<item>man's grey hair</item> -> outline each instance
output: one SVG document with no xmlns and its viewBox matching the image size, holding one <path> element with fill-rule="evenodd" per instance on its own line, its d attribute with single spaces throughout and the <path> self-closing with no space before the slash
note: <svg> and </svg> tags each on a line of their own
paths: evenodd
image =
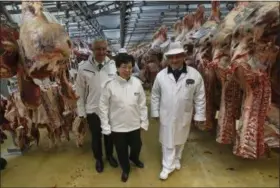
<svg viewBox="0 0 280 188">
<path fill-rule="evenodd" d="M 108 45 L 108 43 L 106 39 L 102 38 L 96 38 L 92 43 L 92 49 L 94 49 L 96 45 L 96 43 L 104 42 L 105 43 Z"/>
</svg>

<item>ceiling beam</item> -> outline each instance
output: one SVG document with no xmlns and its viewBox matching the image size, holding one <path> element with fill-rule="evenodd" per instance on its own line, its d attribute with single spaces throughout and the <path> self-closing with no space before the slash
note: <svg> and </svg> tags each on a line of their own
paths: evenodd
<svg viewBox="0 0 280 188">
<path fill-rule="evenodd" d="M 124 47 L 125 39 L 125 24 L 126 10 L 126 6 L 127 2 L 125 1 L 121 1 L 120 4 L 120 8 L 121 6 L 120 11 L 120 43 L 122 49 Z"/>
<path fill-rule="evenodd" d="M 16 26 L 17 25 L 12 18 L 8 12 L 5 7 L 2 3 L 1 1 L 0 4 L 0 13 L 4 15 L 4 17 L 2 17 L 1 15 L 1 22 L 5 20 L 2 20 L 4 18 L 5 17 L 7 21 L 11 24 Z"/>
</svg>

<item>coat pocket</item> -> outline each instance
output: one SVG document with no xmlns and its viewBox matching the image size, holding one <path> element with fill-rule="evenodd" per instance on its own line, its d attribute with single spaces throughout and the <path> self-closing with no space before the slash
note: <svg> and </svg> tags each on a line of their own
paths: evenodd
<svg viewBox="0 0 280 188">
<path fill-rule="evenodd" d="M 193 108 L 192 100 L 189 98 L 185 98 L 184 101 L 185 107 L 184 111 L 189 113 L 192 112 Z"/>
</svg>

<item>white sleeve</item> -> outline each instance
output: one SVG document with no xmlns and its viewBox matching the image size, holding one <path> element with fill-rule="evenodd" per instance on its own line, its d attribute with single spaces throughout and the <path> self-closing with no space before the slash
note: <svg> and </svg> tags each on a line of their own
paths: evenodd
<svg viewBox="0 0 280 188">
<path fill-rule="evenodd" d="M 85 103 L 86 99 L 85 98 L 86 82 L 82 74 L 82 71 L 79 67 L 78 71 L 75 86 L 76 92 L 79 97 L 79 99 L 77 101 L 77 112 L 79 117 L 86 117 Z"/>
<path fill-rule="evenodd" d="M 139 103 L 140 111 L 141 127 L 142 128 L 147 131 L 148 129 L 149 124 L 148 117 L 148 110 L 146 104 L 146 95 L 142 86 L 140 82 L 139 81 L 140 85 L 140 94 L 138 102 Z"/>
<path fill-rule="evenodd" d="M 151 95 L 151 117 L 159 117 L 160 105 L 160 101 L 161 93 L 158 77 L 157 75 L 153 85 Z"/>
<path fill-rule="evenodd" d="M 111 132 L 111 126 L 109 124 L 109 108 L 110 92 L 108 86 L 108 84 L 105 84 L 104 88 L 102 90 L 100 98 L 99 107 L 100 112 L 99 114 L 101 122 L 101 124 L 102 134 L 109 135 Z"/>
<path fill-rule="evenodd" d="M 195 91 L 194 100 L 195 111 L 194 120 L 197 121 L 205 121 L 206 119 L 206 106 L 205 89 L 204 82 L 202 77 L 200 76 L 198 80 L 199 83 L 198 84 Z"/>
</svg>

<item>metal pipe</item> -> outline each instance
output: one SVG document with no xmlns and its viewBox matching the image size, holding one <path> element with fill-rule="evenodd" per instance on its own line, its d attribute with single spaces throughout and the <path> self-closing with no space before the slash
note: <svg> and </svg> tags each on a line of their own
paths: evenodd
<svg viewBox="0 0 280 188">
<path fill-rule="evenodd" d="M 128 2 L 124 1 L 119 2 L 121 3 L 120 14 L 120 44 L 122 49 L 124 47 L 125 39 L 125 24 L 126 8 L 126 3 Z"/>
</svg>

